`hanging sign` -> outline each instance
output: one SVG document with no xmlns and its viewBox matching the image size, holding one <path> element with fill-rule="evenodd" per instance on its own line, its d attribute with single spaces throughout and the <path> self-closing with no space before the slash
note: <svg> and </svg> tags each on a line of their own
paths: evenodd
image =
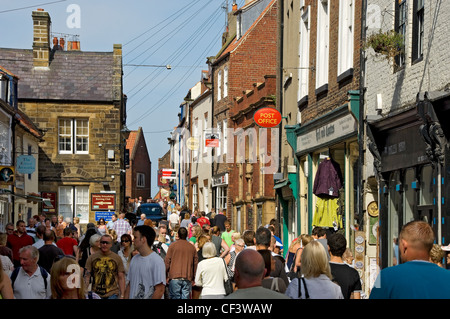
<svg viewBox="0 0 450 319">
<path fill-rule="evenodd" d="M 270 107 L 264 107 L 257 110 L 254 115 L 254 120 L 257 125 L 266 128 L 270 128 L 278 126 L 281 122 L 282 118 L 281 114 L 277 109 Z"/>
<path fill-rule="evenodd" d="M 35 172 L 36 166 L 36 161 L 33 155 L 21 155 L 17 157 L 17 161 L 16 168 L 17 172 L 23 174 L 31 174 Z"/>
</svg>

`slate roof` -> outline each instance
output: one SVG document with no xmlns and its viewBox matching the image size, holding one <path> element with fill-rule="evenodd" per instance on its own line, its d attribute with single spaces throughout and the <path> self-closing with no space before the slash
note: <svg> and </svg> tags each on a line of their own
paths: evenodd
<svg viewBox="0 0 450 319">
<path fill-rule="evenodd" d="M 19 77 L 18 94 L 19 100 L 23 99 L 40 100 L 61 100 L 101 102 L 108 101 L 113 101 L 113 69 L 114 63 L 113 52 L 100 52 L 68 51 L 56 50 L 48 69 L 37 68 L 33 68 L 33 51 L 30 49 L 22 49 L 0 48 L 0 64 Z"/>
</svg>

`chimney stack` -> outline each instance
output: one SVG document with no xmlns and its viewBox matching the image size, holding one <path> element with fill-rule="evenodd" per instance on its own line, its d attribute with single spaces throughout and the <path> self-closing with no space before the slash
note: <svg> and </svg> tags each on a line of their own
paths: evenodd
<svg viewBox="0 0 450 319">
<path fill-rule="evenodd" d="M 50 57 L 50 30 L 51 20 L 49 14 L 42 9 L 38 9 L 32 12 L 33 26 L 33 67 L 49 67 Z"/>
</svg>

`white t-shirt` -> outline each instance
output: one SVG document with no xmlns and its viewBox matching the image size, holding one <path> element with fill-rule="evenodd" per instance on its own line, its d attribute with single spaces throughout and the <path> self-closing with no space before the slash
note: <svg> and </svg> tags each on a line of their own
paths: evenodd
<svg viewBox="0 0 450 319">
<path fill-rule="evenodd" d="M 224 281 L 228 279 L 228 275 L 225 267 L 224 260 L 220 257 L 212 257 L 214 258 L 205 259 L 199 262 L 197 268 L 195 278 L 195 285 L 202 287 L 201 295 L 225 295 Z"/>
<path fill-rule="evenodd" d="M 150 299 L 153 295 L 155 286 L 159 284 L 165 284 L 166 282 L 165 265 L 163 259 L 156 253 L 152 253 L 145 257 L 138 254 L 131 259 L 130 265 L 127 277 L 130 287 L 130 292 L 129 299 Z"/>
</svg>

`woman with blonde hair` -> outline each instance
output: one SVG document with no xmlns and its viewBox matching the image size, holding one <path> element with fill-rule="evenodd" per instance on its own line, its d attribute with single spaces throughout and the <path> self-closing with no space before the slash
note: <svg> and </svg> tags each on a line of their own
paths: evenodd
<svg viewBox="0 0 450 319">
<path fill-rule="evenodd" d="M 286 295 L 293 299 L 343 299 L 343 295 L 340 286 L 333 282 L 327 254 L 323 245 L 317 241 L 312 241 L 303 248 L 302 254 L 301 277 L 291 281 L 286 291 Z"/>
<path fill-rule="evenodd" d="M 102 299 L 98 295 L 92 292 L 86 292 L 84 281 L 81 274 L 81 270 L 79 265 L 73 257 L 66 256 L 55 262 L 52 267 L 50 273 L 51 294 L 50 299 Z"/>
</svg>

